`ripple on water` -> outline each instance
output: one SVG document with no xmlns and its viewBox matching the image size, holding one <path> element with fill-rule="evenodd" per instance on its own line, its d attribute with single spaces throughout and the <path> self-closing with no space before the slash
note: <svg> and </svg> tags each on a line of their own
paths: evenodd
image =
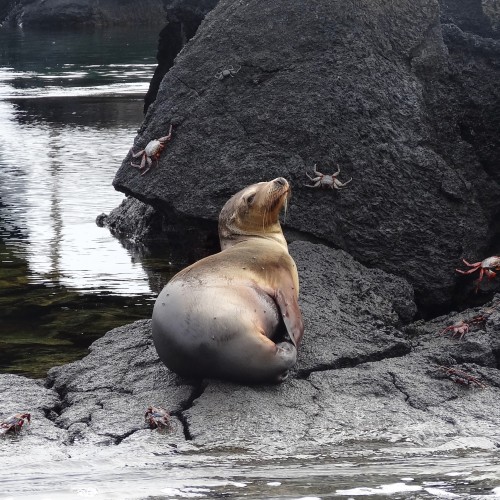
<svg viewBox="0 0 500 500">
<path fill-rule="evenodd" d="M 96 227 L 95 217 L 103 212 L 107 213 L 119 205 L 124 197 L 110 186 L 115 173 L 133 143 L 137 129 L 142 121 L 143 98 L 154 70 L 157 34 L 141 33 L 140 39 L 130 44 L 131 37 L 138 33 L 131 29 L 87 32 L 39 33 L 5 29 L 0 30 L 0 42 L 4 67 L 0 68 L 0 253 L 0 309 L 2 328 L 0 343 L 0 371 L 42 377 L 51 366 L 76 359 L 84 355 L 89 344 L 110 329 L 125 323 L 150 316 L 153 301 L 158 289 L 151 284 L 164 282 L 177 268 L 163 249 L 161 253 L 143 247 L 138 254 L 130 245 L 127 249 L 105 229 Z"/>
</svg>

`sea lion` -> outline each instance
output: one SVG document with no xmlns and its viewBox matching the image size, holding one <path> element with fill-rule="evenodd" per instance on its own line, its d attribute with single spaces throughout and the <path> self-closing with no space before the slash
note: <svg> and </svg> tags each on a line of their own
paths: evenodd
<svg viewBox="0 0 500 500">
<path fill-rule="evenodd" d="M 182 376 L 200 378 L 217 378 L 246 383 L 282 382 L 296 362 L 297 349 L 303 334 L 303 323 L 298 301 L 299 286 L 297 269 L 288 249 L 279 221 L 279 214 L 291 194 L 287 180 L 280 177 L 268 182 L 261 182 L 247 187 L 232 196 L 222 209 L 219 218 L 219 232 L 221 252 L 202 259 L 176 274 L 166 285 L 156 300 L 152 317 L 152 327 L 154 344 L 160 358 L 168 368 Z"/>
</svg>

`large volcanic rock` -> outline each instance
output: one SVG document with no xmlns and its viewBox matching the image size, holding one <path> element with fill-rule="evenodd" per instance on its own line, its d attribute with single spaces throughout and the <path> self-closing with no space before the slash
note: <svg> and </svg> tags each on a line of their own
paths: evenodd
<svg viewBox="0 0 500 500">
<path fill-rule="evenodd" d="M 130 166 L 130 155 L 123 161 L 113 185 L 171 216 L 177 213 L 214 220 L 228 197 L 247 184 L 280 176 L 288 177 L 295 189 L 286 225 L 319 237 L 348 252 L 362 262 L 405 277 L 414 285 L 419 303 L 430 308 L 450 305 L 459 276 L 454 272 L 462 257 L 478 261 L 493 253 L 500 209 L 498 119 L 499 42 L 464 33 L 454 24 L 441 25 L 438 0 L 423 0 L 381 3 L 317 0 L 305 10 L 303 1 L 287 0 L 246 2 L 223 0 L 208 14 L 194 38 L 184 48 L 165 77 L 135 141 L 136 150 L 166 133 L 171 122 L 174 126 L 173 138 L 160 158 L 159 165 L 144 176 Z M 330 173 L 340 164 L 340 180 L 354 179 L 342 192 L 306 188 L 306 174 L 316 164 L 322 173 Z M 214 78 L 219 71 L 232 67 L 237 73 L 222 79 Z"/>
</svg>

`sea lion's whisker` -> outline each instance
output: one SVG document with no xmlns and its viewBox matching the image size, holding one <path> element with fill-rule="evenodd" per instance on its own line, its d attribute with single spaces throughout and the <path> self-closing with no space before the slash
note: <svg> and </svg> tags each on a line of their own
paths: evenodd
<svg viewBox="0 0 500 500">
<path fill-rule="evenodd" d="M 284 206 L 284 212 L 283 223 L 287 222 L 286 221 L 286 219 L 288 204 L 288 197 L 285 197 Z"/>
</svg>

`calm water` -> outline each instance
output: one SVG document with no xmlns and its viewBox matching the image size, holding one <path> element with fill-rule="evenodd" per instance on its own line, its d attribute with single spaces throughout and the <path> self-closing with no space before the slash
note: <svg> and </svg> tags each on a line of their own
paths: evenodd
<svg viewBox="0 0 500 500">
<path fill-rule="evenodd" d="M 124 199 L 111 185 L 114 174 L 131 145 L 142 118 L 143 98 L 154 70 L 157 39 L 156 30 L 120 30 L 73 33 L 27 32 L 0 28 L 0 371 L 42 378 L 50 367 L 82 357 L 90 343 L 113 327 L 149 316 L 157 290 L 150 283 L 162 284 L 180 264 L 169 263 L 167 248 L 155 253 L 152 249 L 125 248 L 103 228 L 96 227 L 95 217 L 103 212 L 108 213 Z"/>
</svg>

